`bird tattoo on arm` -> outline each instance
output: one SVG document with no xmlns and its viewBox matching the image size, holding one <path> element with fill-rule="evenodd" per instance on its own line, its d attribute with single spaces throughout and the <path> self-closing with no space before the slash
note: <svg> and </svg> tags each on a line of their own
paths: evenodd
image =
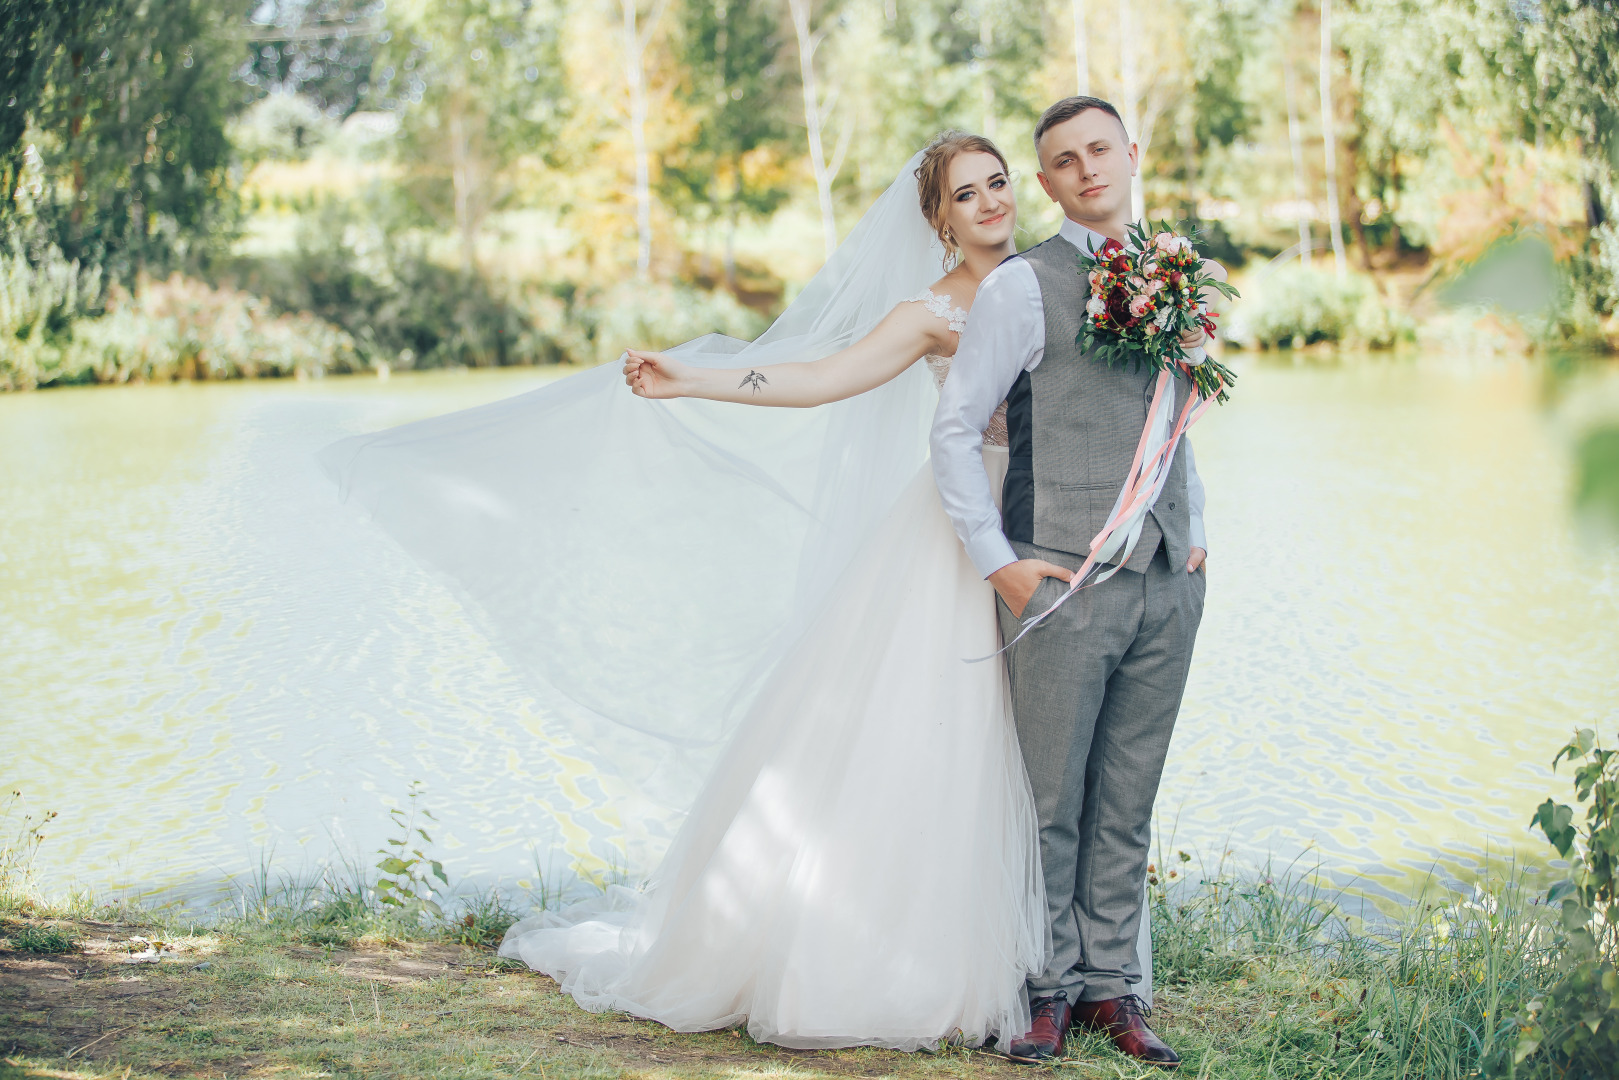
<svg viewBox="0 0 1619 1080">
<path fill-rule="evenodd" d="M 763 375 L 755 370 L 751 370 L 738 385 L 738 388 L 747 387 L 756 395 L 760 390 L 762 386 L 768 384 L 768 379 Z"/>
</svg>

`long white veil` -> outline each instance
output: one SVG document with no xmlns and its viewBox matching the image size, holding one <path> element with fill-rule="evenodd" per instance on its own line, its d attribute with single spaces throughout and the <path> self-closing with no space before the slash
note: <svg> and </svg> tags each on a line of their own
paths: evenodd
<svg viewBox="0 0 1619 1080">
<path fill-rule="evenodd" d="M 766 409 L 694 400 L 651 402 L 633 396 L 612 364 L 497 403 L 341 441 L 321 452 L 321 463 L 349 500 L 452 585 L 470 616 L 513 668 L 550 698 L 569 702 L 554 717 L 632 803 L 677 813 L 689 805 L 719 746 L 743 713 L 762 678 L 802 628 L 842 569 L 923 463 L 936 392 L 922 365 L 855 399 L 812 410 Z M 711 334 L 671 349 L 689 364 L 755 368 L 822 357 L 863 336 L 897 303 L 911 297 L 940 274 L 942 250 L 918 208 L 916 155 L 779 319 L 754 343 Z"/>
</svg>

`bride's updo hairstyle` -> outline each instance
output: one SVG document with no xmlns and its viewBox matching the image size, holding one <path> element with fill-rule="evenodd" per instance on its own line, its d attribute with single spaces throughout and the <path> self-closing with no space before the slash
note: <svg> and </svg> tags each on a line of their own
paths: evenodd
<svg viewBox="0 0 1619 1080">
<path fill-rule="evenodd" d="M 946 252 L 945 265 L 947 270 L 953 268 L 961 259 L 960 247 L 946 220 L 946 211 L 950 193 L 948 189 L 948 169 L 952 160 L 961 153 L 980 152 L 994 156 L 1009 175 L 1009 169 L 1003 154 L 988 138 L 955 130 L 947 130 L 938 134 L 924 150 L 922 160 L 915 171 L 922 213 L 935 231 Z"/>
</svg>

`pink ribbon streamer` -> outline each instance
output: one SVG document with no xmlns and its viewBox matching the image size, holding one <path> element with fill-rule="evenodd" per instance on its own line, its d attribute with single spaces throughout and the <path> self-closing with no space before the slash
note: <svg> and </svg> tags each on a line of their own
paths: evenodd
<svg viewBox="0 0 1619 1080">
<path fill-rule="evenodd" d="M 1186 431 L 1202 417 L 1217 396 L 1201 397 L 1195 393 L 1189 395 L 1170 435 L 1149 457 L 1146 453 L 1152 431 L 1162 410 L 1172 407 L 1173 385 L 1171 372 L 1166 370 L 1159 373 L 1153 399 L 1117 508 L 1091 542 L 1090 551 L 1081 567 L 1072 576 L 1067 591 L 1041 613 L 1023 622 L 1020 633 L 995 653 L 965 662 L 975 663 L 993 659 L 1007 651 L 1081 589 L 1106 579 L 1127 563 L 1133 551 L 1137 537 L 1128 541 L 1110 570 L 1098 573 L 1094 579 L 1086 580 L 1102 566 L 1096 558 L 1111 537 L 1140 511 L 1150 508 L 1160 493 L 1169 473 L 1176 447 Z M 1155 477 L 1154 470 L 1161 459 L 1164 467 Z"/>
</svg>

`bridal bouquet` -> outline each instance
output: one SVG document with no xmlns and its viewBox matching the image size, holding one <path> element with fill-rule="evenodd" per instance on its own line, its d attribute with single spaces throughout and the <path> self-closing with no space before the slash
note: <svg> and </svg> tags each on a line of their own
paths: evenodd
<svg viewBox="0 0 1619 1080">
<path fill-rule="evenodd" d="M 1182 332 L 1200 325 L 1212 337 L 1216 316 L 1199 301 L 1200 290 L 1210 286 L 1229 298 L 1238 295 L 1235 288 L 1204 273 L 1191 239 L 1162 224 L 1151 235 L 1143 225 L 1130 225 L 1128 246 L 1110 238 L 1096 252 L 1080 252 L 1080 271 L 1088 280 L 1090 292 L 1083 328 L 1077 342 L 1110 366 L 1131 362 L 1138 371 L 1143 364 L 1156 371 L 1184 371 L 1202 397 L 1225 402 L 1235 373 L 1199 350 L 1190 356 L 1178 340 Z"/>
</svg>

